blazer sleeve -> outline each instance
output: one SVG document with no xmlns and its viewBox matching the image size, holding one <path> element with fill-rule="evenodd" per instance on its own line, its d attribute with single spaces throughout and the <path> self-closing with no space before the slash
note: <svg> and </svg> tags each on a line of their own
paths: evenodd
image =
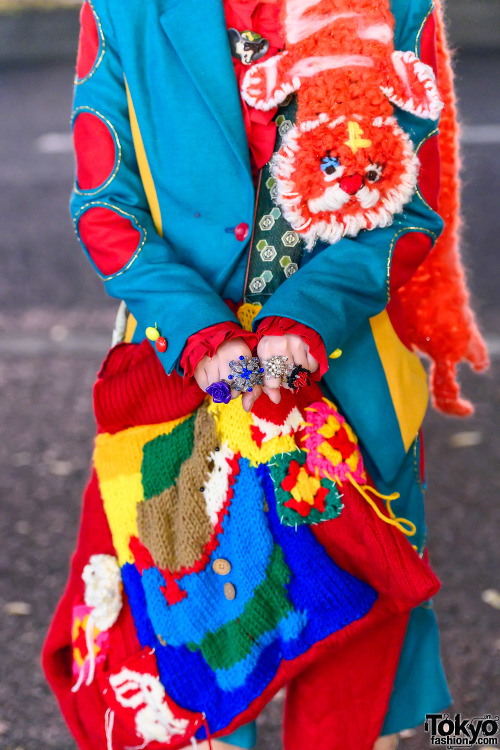
<svg viewBox="0 0 500 750">
<path fill-rule="evenodd" d="M 400 125 L 410 134 L 421 163 L 417 189 L 412 200 L 396 218 L 391 226 L 362 232 L 355 238 L 344 238 L 334 245 L 320 244 L 315 250 L 312 258 L 301 267 L 299 271 L 285 281 L 264 305 L 253 323 L 256 329 L 264 318 L 272 316 L 289 317 L 319 332 L 329 355 L 339 349 L 364 321 L 381 313 L 391 299 L 391 294 L 409 280 L 420 264 L 424 261 L 442 230 L 443 222 L 436 209 L 439 192 L 439 153 L 436 121 L 423 120 L 405 112 L 397 112 Z M 422 36 L 426 48 L 421 50 L 421 58 L 437 72 L 433 13 L 427 19 L 426 32 Z"/>
<path fill-rule="evenodd" d="M 140 331 L 155 325 L 167 342 L 167 350 L 157 355 L 168 374 L 176 367 L 189 336 L 207 327 L 227 321 L 237 324 L 237 319 L 220 297 L 196 270 L 180 263 L 168 239 L 157 232 L 146 196 L 138 166 L 132 133 L 126 84 L 113 33 L 112 22 L 106 15 L 105 3 L 100 3 L 98 16 L 93 3 L 85 2 L 82 9 L 80 38 L 72 124 L 76 158 L 76 179 L 71 201 L 71 210 L 78 239 L 94 268 L 103 281 L 107 293 L 113 297 L 124 300 L 137 321 Z"/>
</svg>

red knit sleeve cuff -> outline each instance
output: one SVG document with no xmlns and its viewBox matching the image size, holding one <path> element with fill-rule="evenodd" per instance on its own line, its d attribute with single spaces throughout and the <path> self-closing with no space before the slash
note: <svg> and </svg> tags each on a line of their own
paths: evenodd
<svg viewBox="0 0 500 750">
<path fill-rule="evenodd" d="M 325 347 L 322 338 L 316 331 L 305 325 L 284 317 L 272 316 L 262 320 L 257 331 L 259 339 L 264 335 L 273 336 L 278 336 L 286 334 L 290 334 L 300 336 L 305 343 L 309 346 L 309 354 L 319 362 L 319 368 L 312 376 L 314 380 L 318 380 L 328 371 L 328 360 Z"/>
<path fill-rule="evenodd" d="M 213 357 L 218 347 L 225 342 L 237 338 L 243 338 L 251 350 L 255 348 L 257 341 L 257 335 L 243 329 L 238 325 L 232 322 L 228 321 L 208 327 L 190 336 L 187 341 L 180 362 L 185 377 L 192 377 L 195 369 L 197 365 L 204 356 L 208 356 Z"/>
</svg>

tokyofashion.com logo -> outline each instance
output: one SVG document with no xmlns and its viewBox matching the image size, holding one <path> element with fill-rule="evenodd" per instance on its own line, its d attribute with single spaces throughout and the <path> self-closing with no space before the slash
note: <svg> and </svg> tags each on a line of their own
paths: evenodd
<svg viewBox="0 0 500 750">
<path fill-rule="evenodd" d="M 482 746 L 491 747 L 498 746 L 499 742 L 498 734 L 500 727 L 499 715 L 493 716 L 488 714 L 482 717 L 476 717 L 471 719 L 463 718 L 459 712 L 453 717 L 446 713 L 427 714 L 424 728 L 430 735 L 430 744 L 450 747 L 461 747 Z"/>
</svg>

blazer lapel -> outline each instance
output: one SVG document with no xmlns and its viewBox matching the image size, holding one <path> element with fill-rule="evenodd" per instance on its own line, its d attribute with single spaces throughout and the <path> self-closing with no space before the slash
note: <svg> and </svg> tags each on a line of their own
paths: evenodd
<svg viewBox="0 0 500 750">
<path fill-rule="evenodd" d="M 250 168 L 248 144 L 243 119 L 239 93 L 232 62 L 223 8 L 223 0 L 169 0 L 168 7 L 161 15 L 160 22 L 170 41 L 194 82 L 208 107 L 216 119 L 239 160 L 250 175 Z"/>
</svg>

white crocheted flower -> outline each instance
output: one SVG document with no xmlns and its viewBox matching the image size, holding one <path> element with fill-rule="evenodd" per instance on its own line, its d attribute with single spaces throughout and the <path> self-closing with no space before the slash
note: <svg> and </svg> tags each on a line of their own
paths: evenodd
<svg viewBox="0 0 500 750">
<path fill-rule="evenodd" d="M 108 630 L 116 621 L 122 606 L 121 583 L 121 574 L 117 559 L 112 556 L 104 554 L 92 555 L 89 562 L 84 568 L 82 575 L 85 586 L 84 600 L 86 605 L 93 608 L 92 619 L 100 631 Z"/>
</svg>

